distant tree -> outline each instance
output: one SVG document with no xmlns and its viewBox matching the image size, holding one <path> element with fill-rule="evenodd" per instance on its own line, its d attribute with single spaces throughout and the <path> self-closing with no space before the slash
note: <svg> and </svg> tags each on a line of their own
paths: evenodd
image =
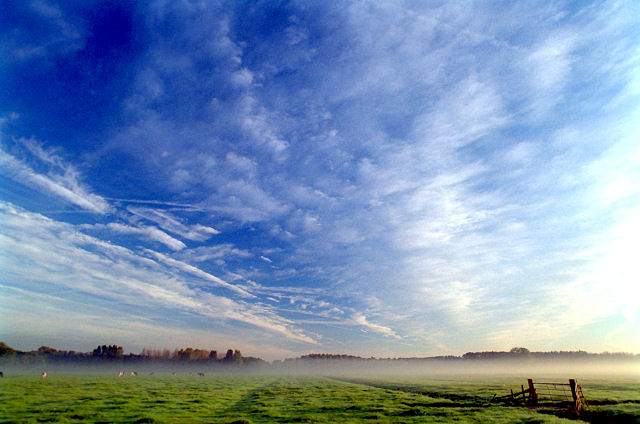
<svg viewBox="0 0 640 424">
<path fill-rule="evenodd" d="M 120 359 L 124 357 L 124 352 L 122 346 L 112 345 L 102 345 L 93 350 L 92 355 L 93 357 L 97 358 L 113 360 L 114 359 Z"/>
<path fill-rule="evenodd" d="M 8 355 L 12 355 L 16 353 L 17 351 L 9 346 L 3 342 L 0 342 L 0 356 Z"/>
<path fill-rule="evenodd" d="M 216 350 L 212 350 L 209 354 L 209 359 L 212 360 L 217 360 L 217 352 Z"/>
<path fill-rule="evenodd" d="M 510 352 L 511 354 L 516 355 L 525 356 L 530 354 L 530 352 L 527 348 L 521 347 L 515 347 L 510 350 Z"/>
<path fill-rule="evenodd" d="M 204 349 L 195 349 L 192 355 L 191 359 L 194 360 L 207 360 L 209 357 L 210 353 L 208 350 Z"/>
<path fill-rule="evenodd" d="M 189 348 L 179 350 L 176 359 L 183 361 L 189 361 L 191 357 L 191 353 L 193 352 L 193 348 L 189 347 Z"/>
<path fill-rule="evenodd" d="M 232 360 L 235 363 L 242 363 L 243 358 L 242 357 L 241 352 L 238 350 L 233 351 Z"/>
<path fill-rule="evenodd" d="M 233 359 L 233 353 L 234 353 L 232 349 L 228 349 L 225 356 L 224 360 L 227 361 L 232 361 Z"/>
<path fill-rule="evenodd" d="M 54 354 L 58 353 L 58 350 L 55 349 L 47 346 L 42 346 L 38 348 L 38 353 L 41 354 Z"/>
</svg>

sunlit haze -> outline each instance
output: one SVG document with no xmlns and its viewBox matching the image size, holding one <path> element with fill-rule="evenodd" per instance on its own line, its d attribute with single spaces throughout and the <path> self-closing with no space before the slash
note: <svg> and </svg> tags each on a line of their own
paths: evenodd
<svg viewBox="0 0 640 424">
<path fill-rule="evenodd" d="M 523 346 L 533 351 L 568 350 L 640 353 L 640 1 L 559 2 L 387 2 L 35 1 L 3 2 L 0 13 L 0 341 L 22 350 L 44 345 L 86 351 L 105 343 L 122 345 L 128 353 L 150 348 L 240 349 L 243 354 L 274 360 L 318 351 L 381 357 L 450 355 Z"/>
</svg>

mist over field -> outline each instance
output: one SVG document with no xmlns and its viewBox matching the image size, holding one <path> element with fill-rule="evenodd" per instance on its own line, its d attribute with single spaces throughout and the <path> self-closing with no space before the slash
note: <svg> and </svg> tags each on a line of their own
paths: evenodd
<svg viewBox="0 0 640 424">
<path fill-rule="evenodd" d="M 579 376 L 598 377 L 621 377 L 636 378 L 640 377 L 640 361 L 636 360 L 622 361 L 591 361 L 587 360 L 579 361 L 519 361 L 515 360 L 477 361 L 466 363 L 460 361 L 416 360 L 382 360 L 362 363 L 346 363 L 342 361 L 328 361 L 328 363 L 309 363 L 278 367 L 268 372 L 288 374 L 363 377 L 455 377 L 459 379 L 487 376 L 500 377 L 506 377 L 537 378 L 547 376 L 563 376 L 567 378 L 575 378 Z"/>
<path fill-rule="evenodd" d="M 201 373 L 208 375 L 284 375 L 342 377 L 355 378 L 359 377 L 438 378 L 473 379 L 483 377 L 504 377 L 535 378 L 545 377 L 582 378 L 621 378 L 640 379 L 640 358 L 636 355 L 619 354 L 613 359 L 594 354 L 590 357 L 556 358 L 469 359 L 461 357 L 409 358 L 362 358 L 356 357 L 340 358 L 336 355 L 316 355 L 269 362 L 256 358 L 244 358 L 233 360 L 220 359 L 216 360 L 161 360 L 132 355 L 114 359 L 96 360 L 90 357 L 83 360 L 68 360 L 45 357 L 28 358 L 20 361 L 0 357 L 0 369 L 7 374 L 38 374 L 44 371 L 53 374 L 117 374 L 122 371 L 127 377 L 133 371 L 143 375 L 197 375 Z"/>
</svg>

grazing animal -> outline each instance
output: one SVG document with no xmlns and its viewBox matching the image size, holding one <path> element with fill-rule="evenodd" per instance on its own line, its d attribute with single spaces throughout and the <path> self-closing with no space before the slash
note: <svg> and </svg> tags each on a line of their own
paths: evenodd
<svg viewBox="0 0 640 424">
<path fill-rule="evenodd" d="M 4 376 L 3 372 L 0 371 L 0 378 L 3 378 Z"/>
<path fill-rule="evenodd" d="M 174 372 L 172 372 L 172 375 L 174 376 L 177 374 Z"/>
<path fill-rule="evenodd" d="M 138 375 L 137 372 L 133 371 L 131 371 L 130 374 L 130 376 L 136 376 Z"/>
<path fill-rule="evenodd" d="M 47 377 L 47 373 L 46 372 L 42 372 L 41 376 L 42 378 L 46 378 Z"/>
<path fill-rule="evenodd" d="M 150 372 L 149 376 L 150 375 L 154 375 L 154 372 Z"/>
<path fill-rule="evenodd" d="M 204 377 L 204 373 L 200 372 L 196 373 L 198 374 L 198 376 Z"/>
<path fill-rule="evenodd" d="M 118 377 L 122 377 L 126 374 L 122 371 L 121 371 L 118 373 Z"/>
</svg>

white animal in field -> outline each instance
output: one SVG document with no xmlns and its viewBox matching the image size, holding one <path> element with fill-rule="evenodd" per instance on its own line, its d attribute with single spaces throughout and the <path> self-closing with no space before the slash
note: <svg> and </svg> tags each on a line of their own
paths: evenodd
<svg viewBox="0 0 640 424">
<path fill-rule="evenodd" d="M 130 376 L 136 376 L 138 375 L 137 372 L 133 371 L 131 371 L 130 374 Z"/>
<path fill-rule="evenodd" d="M 121 371 L 118 373 L 118 377 L 122 377 L 126 374 L 122 371 Z"/>
<path fill-rule="evenodd" d="M 41 376 L 42 378 L 46 378 L 47 377 L 47 373 L 46 372 L 42 372 Z"/>
</svg>

